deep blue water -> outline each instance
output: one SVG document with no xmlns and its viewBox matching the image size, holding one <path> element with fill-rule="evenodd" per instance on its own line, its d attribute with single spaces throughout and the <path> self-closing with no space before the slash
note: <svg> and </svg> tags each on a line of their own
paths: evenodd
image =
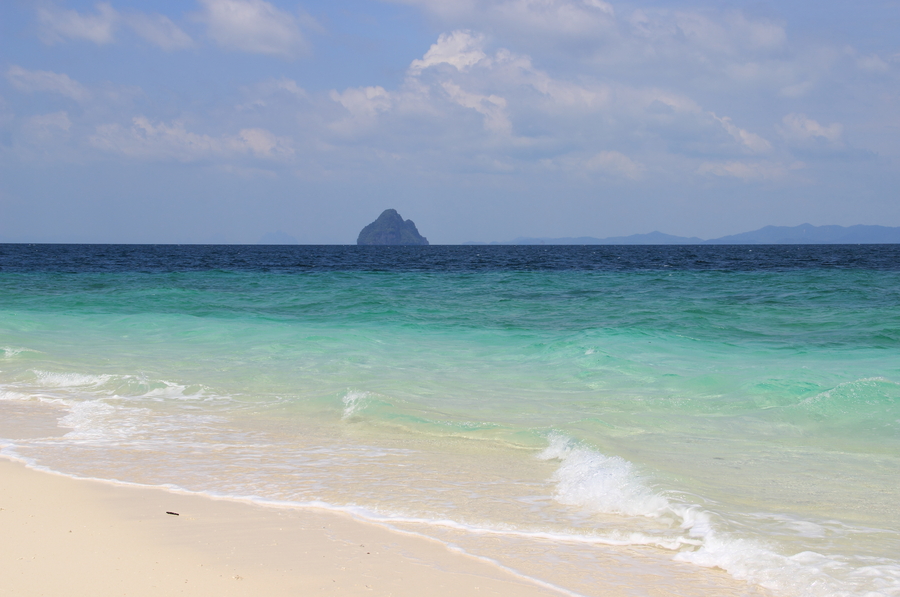
<svg viewBox="0 0 900 597">
<path fill-rule="evenodd" d="M 900 270 L 900 245 L 730 245 L 708 246 L 493 246 L 361 247 L 357 246 L 151 245 L 0 244 L 0 271 L 111 272 L 132 271 L 149 273 L 205 270 L 283 272 L 326 271 L 527 271 L 540 270 L 633 271 L 666 269 L 701 271 L 780 271 L 802 269 L 849 269 Z"/>
</svg>

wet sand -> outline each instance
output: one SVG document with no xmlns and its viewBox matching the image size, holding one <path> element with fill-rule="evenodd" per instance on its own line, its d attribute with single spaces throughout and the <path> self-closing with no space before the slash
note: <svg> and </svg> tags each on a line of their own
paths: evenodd
<svg viewBox="0 0 900 597">
<path fill-rule="evenodd" d="M 0 459 L 0 557 L 3 579 L 0 596 L 120 596 L 187 595 L 195 596 L 380 595 L 410 596 L 505 595 L 521 597 L 558 595 L 562 593 L 532 583 L 488 562 L 458 552 L 434 540 L 403 534 L 338 513 L 314 509 L 284 509 L 149 488 L 78 479 L 32 470 L 17 462 Z"/>
</svg>

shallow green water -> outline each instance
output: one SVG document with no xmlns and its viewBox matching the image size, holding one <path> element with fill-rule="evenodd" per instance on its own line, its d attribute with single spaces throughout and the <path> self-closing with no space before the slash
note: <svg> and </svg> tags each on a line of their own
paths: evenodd
<svg viewBox="0 0 900 597">
<path fill-rule="evenodd" d="M 64 435 L 5 440 L 5 452 L 66 473 L 302 504 L 320 502 L 440 538 L 580 594 L 602 594 L 590 550 L 638 549 L 649 567 L 661 561 L 721 568 L 740 581 L 784 595 L 900 595 L 900 272 L 810 269 L 787 271 L 334 271 L 297 275 L 256 271 L 3 273 L 0 283 L 0 402 L 32 408 L 36 418 L 61 405 Z M 571 551 L 564 566 L 548 566 L 547 544 Z"/>
</svg>

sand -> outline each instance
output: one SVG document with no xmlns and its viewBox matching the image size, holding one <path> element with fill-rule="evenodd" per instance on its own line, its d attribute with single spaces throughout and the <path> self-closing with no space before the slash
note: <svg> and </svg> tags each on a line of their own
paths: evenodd
<svg viewBox="0 0 900 597">
<path fill-rule="evenodd" d="M 407 535 L 333 511 L 313 509 L 283 509 L 148 488 L 77 479 L 33 470 L 18 462 L 0 460 L 0 596 L 130 596 L 171 595 L 212 596 L 383 595 L 410 596 L 507 595 L 521 597 L 562 594 L 535 584 L 484 560 L 476 559 L 427 538 Z"/>
</svg>

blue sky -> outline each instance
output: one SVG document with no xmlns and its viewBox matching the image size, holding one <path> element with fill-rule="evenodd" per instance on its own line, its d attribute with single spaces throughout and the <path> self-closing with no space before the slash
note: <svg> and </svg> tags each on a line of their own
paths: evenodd
<svg viewBox="0 0 900 597">
<path fill-rule="evenodd" d="M 390 206 L 414 221 L 432 243 L 505 240 L 520 236 L 613 236 L 658 231 L 708 239 L 770 225 L 877 224 L 900 227 L 900 1 L 782 2 L 547 0 L 354 0 L 345 2 L 236 0 L 65 2 L 9 0 L 0 4 L 0 242 L 255 242 L 276 231 L 304 243 L 352 243 L 361 228 Z"/>
</svg>

